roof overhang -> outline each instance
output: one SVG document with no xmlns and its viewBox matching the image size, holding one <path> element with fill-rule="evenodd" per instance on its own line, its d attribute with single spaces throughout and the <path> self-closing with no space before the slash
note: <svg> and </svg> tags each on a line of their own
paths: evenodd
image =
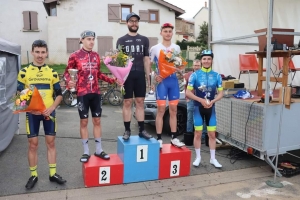
<svg viewBox="0 0 300 200">
<path fill-rule="evenodd" d="M 163 0 L 153 0 L 153 1 L 166 7 L 169 8 L 170 11 L 174 11 L 175 12 L 175 16 L 177 17 L 185 13 L 185 10 L 182 9 L 174 5 Z"/>
</svg>

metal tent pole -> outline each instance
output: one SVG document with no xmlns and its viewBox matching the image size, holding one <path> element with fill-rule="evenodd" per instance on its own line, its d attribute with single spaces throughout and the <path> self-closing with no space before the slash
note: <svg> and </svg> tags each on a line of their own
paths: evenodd
<svg viewBox="0 0 300 200">
<path fill-rule="evenodd" d="M 271 51 L 274 49 L 271 49 L 272 28 L 273 20 L 273 10 L 274 0 L 268 0 L 268 18 L 267 37 L 267 52 L 266 56 L 267 60 L 266 79 L 265 86 L 265 110 L 267 110 L 269 105 L 269 96 L 270 78 L 271 58 Z M 278 163 L 279 146 L 280 140 L 281 130 L 282 116 L 283 106 L 282 104 L 282 109 L 280 115 L 280 121 L 278 133 L 277 147 L 276 158 L 276 162 L 275 167 L 277 167 Z M 283 187 L 283 184 L 279 182 L 277 182 L 276 177 L 276 170 L 274 170 L 274 178 L 275 179 L 266 181 L 266 184 L 272 187 L 281 188 Z"/>
<path fill-rule="evenodd" d="M 208 9 L 209 13 L 208 24 L 208 49 L 211 49 L 212 33 L 212 29 L 211 20 L 212 22 L 211 15 L 211 0 L 209 0 L 209 5 Z"/>
</svg>

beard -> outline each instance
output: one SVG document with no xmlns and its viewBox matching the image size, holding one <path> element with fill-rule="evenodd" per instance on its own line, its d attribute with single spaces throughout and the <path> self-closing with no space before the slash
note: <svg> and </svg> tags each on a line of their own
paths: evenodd
<svg viewBox="0 0 300 200">
<path fill-rule="evenodd" d="M 129 31 L 135 33 L 138 31 L 139 27 L 140 26 L 136 26 L 136 29 L 131 29 L 133 28 L 128 26 Z"/>
</svg>

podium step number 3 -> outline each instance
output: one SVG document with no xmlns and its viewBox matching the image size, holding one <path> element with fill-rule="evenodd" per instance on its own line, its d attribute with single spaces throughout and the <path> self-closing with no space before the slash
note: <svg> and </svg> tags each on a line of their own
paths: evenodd
<svg viewBox="0 0 300 200">
<path fill-rule="evenodd" d="M 170 174 L 171 177 L 178 176 L 179 176 L 180 168 L 180 160 L 175 160 L 177 161 L 171 161 L 171 165 Z"/>
<path fill-rule="evenodd" d="M 100 167 L 99 170 L 99 184 L 109 184 L 110 182 L 110 167 Z"/>
<path fill-rule="evenodd" d="M 137 148 L 137 162 L 147 162 L 148 158 L 148 145 L 138 145 Z"/>
</svg>

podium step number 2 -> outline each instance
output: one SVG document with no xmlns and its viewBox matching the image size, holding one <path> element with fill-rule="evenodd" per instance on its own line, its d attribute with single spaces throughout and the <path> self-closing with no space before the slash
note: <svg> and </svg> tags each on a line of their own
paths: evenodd
<svg viewBox="0 0 300 200">
<path fill-rule="evenodd" d="M 175 160 L 177 161 L 171 161 L 171 165 L 170 174 L 171 177 L 175 176 L 179 176 L 180 168 L 180 160 Z"/>
<path fill-rule="evenodd" d="M 137 148 L 137 162 L 147 162 L 148 158 L 148 145 L 138 145 Z"/>
<path fill-rule="evenodd" d="M 110 167 L 100 167 L 99 170 L 99 184 L 109 184 L 110 182 Z"/>
</svg>

